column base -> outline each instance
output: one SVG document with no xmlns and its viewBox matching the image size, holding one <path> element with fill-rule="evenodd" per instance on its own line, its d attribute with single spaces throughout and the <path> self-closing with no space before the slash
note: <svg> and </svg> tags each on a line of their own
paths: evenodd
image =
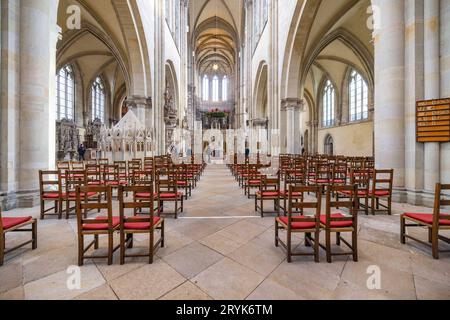
<svg viewBox="0 0 450 320">
<path fill-rule="evenodd" d="M 18 208 L 32 208 L 39 205 L 40 198 L 39 191 L 25 191 L 21 192 L 14 192 L 6 194 L 0 194 L 0 208 L 3 210 L 10 210 Z"/>
<path fill-rule="evenodd" d="M 407 203 L 411 205 L 420 206 L 431 208 L 435 207 L 434 206 L 434 193 L 429 191 L 421 190 L 394 189 L 393 194 L 393 202 L 402 203 Z"/>
</svg>

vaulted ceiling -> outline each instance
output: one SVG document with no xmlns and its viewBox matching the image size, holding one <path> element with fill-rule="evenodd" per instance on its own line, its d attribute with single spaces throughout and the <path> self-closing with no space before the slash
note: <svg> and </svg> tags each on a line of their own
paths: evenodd
<svg viewBox="0 0 450 320">
<path fill-rule="evenodd" d="M 192 42 L 195 53 L 196 64 L 200 74 L 220 73 L 229 74 L 233 74 L 235 70 L 235 66 L 237 61 L 241 27 L 243 15 L 243 0 L 191 0 L 189 4 L 190 22 L 190 30 L 192 30 Z"/>
</svg>

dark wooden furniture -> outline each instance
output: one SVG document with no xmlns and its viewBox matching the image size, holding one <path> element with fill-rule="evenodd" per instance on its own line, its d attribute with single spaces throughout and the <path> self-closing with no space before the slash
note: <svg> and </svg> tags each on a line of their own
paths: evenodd
<svg viewBox="0 0 450 320">
<path fill-rule="evenodd" d="M 393 181 L 394 169 L 388 170 L 374 170 L 372 182 L 372 187 L 370 192 L 371 202 L 371 211 L 374 216 L 378 212 L 384 212 L 388 214 L 388 215 L 392 215 L 392 197 Z M 387 202 L 387 206 L 379 202 L 383 200 Z"/>
<path fill-rule="evenodd" d="M 31 243 L 33 251 L 37 248 L 37 220 L 32 218 L 31 216 L 27 217 L 3 217 L 0 209 L 0 266 L 3 266 L 5 257 L 5 255 L 9 253 L 25 246 Z M 6 249 L 6 233 L 18 233 L 20 232 L 31 232 L 31 237 L 32 239 L 16 246 L 15 248 Z M 31 228 L 25 229 L 27 227 Z"/>
<path fill-rule="evenodd" d="M 445 200 L 442 195 L 442 191 L 446 191 L 450 190 L 450 185 L 437 184 L 435 190 L 435 200 L 433 214 L 421 213 L 405 213 L 401 215 L 401 243 L 406 245 L 406 239 L 410 239 L 427 246 L 431 246 L 433 259 L 439 259 L 439 252 L 450 252 L 450 250 L 439 250 L 439 240 L 450 244 L 450 239 L 439 234 L 440 231 L 445 230 L 450 230 L 450 214 L 445 214 L 440 211 L 443 206 L 450 206 L 450 200 Z M 428 229 L 428 243 L 412 236 L 407 234 L 407 228 L 417 228 L 419 227 Z"/>
<path fill-rule="evenodd" d="M 326 213 L 320 217 L 321 225 L 326 234 L 325 239 L 326 243 L 325 246 L 320 245 L 326 252 L 327 260 L 328 264 L 332 262 L 332 256 L 352 255 L 355 262 L 358 262 L 357 237 L 357 216 L 358 218 L 357 209 L 357 199 L 358 189 L 357 185 L 351 186 L 331 186 L 333 185 L 327 187 L 326 196 Z M 336 243 L 339 247 L 342 241 L 351 251 L 349 252 L 332 252 L 331 243 L 331 237 L 332 233 L 336 233 Z M 346 192 L 349 199 L 333 201 L 333 194 Z M 347 242 L 341 235 L 343 233 L 351 233 L 352 237 L 352 243 Z M 337 208 L 341 209 L 346 208 L 349 214 L 345 215 L 339 211 L 331 212 Z"/>
<path fill-rule="evenodd" d="M 290 186 L 288 193 L 288 210 L 287 217 L 277 217 L 275 221 L 275 246 L 277 247 L 281 244 L 287 253 L 287 261 L 292 263 L 292 256 L 314 256 L 316 262 L 319 262 L 319 251 L 320 221 L 320 217 L 323 188 L 319 186 Z M 313 253 L 293 252 L 292 241 L 292 233 L 305 233 L 305 245 L 313 248 Z M 316 195 L 316 200 L 306 202 L 302 196 L 302 201 L 298 201 L 298 196 L 293 195 L 299 193 L 303 194 L 308 193 L 312 193 Z M 312 215 L 294 215 L 296 211 L 304 212 L 305 209 L 311 209 L 314 211 Z M 279 235 L 280 230 L 286 231 L 287 236 L 286 243 L 281 239 Z M 311 235 L 314 234 L 314 239 Z"/>
<path fill-rule="evenodd" d="M 134 186 L 130 187 L 120 186 L 119 189 L 120 235 L 120 264 L 124 264 L 126 258 L 133 257 L 148 257 L 151 265 L 153 262 L 154 256 L 160 246 L 164 248 L 164 219 L 160 217 L 155 216 L 154 209 L 154 194 L 153 185 L 147 186 Z M 134 234 L 149 234 L 149 249 L 148 254 L 128 254 L 127 256 L 126 250 L 133 247 L 133 238 Z M 150 196 L 146 202 L 142 197 L 140 201 L 126 201 L 124 194 L 125 193 L 142 194 L 147 194 Z M 140 211 L 143 209 L 149 209 L 149 213 L 148 216 L 138 216 L 127 217 L 125 211 L 127 209 L 133 209 L 133 212 Z M 161 234 L 160 238 L 155 242 L 155 230 L 160 230 Z"/>
<path fill-rule="evenodd" d="M 112 198 L 112 188 L 109 186 L 78 186 L 76 189 L 76 208 L 78 232 L 78 265 L 82 267 L 85 259 L 107 259 L 109 265 L 113 264 L 113 254 L 120 246 L 113 248 L 113 234 L 119 230 L 120 221 L 120 217 L 113 217 Z M 96 251 L 99 247 L 99 235 L 106 235 L 108 238 L 108 248 L 107 255 L 95 255 L 87 256 L 86 254 L 92 246 Z M 86 219 L 86 213 L 90 210 L 106 210 L 106 216 L 100 216 L 94 219 Z M 105 196 L 105 200 L 101 200 L 97 203 L 88 202 L 87 197 L 83 196 L 91 193 Z M 94 240 L 86 247 L 84 239 L 87 236 L 94 236 Z"/>
<path fill-rule="evenodd" d="M 158 216 L 161 216 L 161 214 L 169 214 L 174 215 L 175 219 L 177 219 L 179 214 L 184 212 L 184 197 L 183 193 L 178 191 L 178 186 L 176 181 L 166 178 L 157 175 L 156 184 L 156 195 L 158 206 Z M 165 212 L 163 204 L 167 202 L 174 204 L 174 212 Z M 172 175 L 169 172 L 168 176 Z"/>
<path fill-rule="evenodd" d="M 61 173 L 59 170 L 51 171 L 46 171 L 40 170 L 39 173 L 40 197 L 40 218 L 41 220 L 45 219 L 45 216 L 57 216 L 59 220 L 62 218 L 63 205 L 62 207 L 63 199 L 62 184 Z M 46 202 L 50 202 L 54 204 L 54 206 L 46 209 L 45 206 Z"/>
<path fill-rule="evenodd" d="M 255 211 L 260 213 L 263 218 L 265 213 L 277 213 L 279 216 L 281 196 L 280 179 L 280 173 L 278 172 L 276 178 L 270 178 L 266 176 L 261 177 L 260 186 L 259 191 L 256 192 L 255 197 Z M 264 201 L 269 201 L 273 202 L 273 206 L 274 210 L 273 212 L 268 212 L 264 211 Z"/>
</svg>

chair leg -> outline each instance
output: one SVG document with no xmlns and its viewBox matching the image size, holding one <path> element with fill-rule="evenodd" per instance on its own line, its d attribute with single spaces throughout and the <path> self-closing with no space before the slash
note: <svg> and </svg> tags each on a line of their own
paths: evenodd
<svg viewBox="0 0 450 320">
<path fill-rule="evenodd" d="M 125 247 L 125 234 L 122 230 L 120 233 L 120 265 L 124 265 L 125 263 L 125 252 L 126 248 Z"/>
<path fill-rule="evenodd" d="M 37 248 L 37 221 L 34 221 L 32 224 L 32 250 L 38 249 Z"/>
<path fill-rule="evenodd" d="M 277 219 L 275 222 L 275 246 L 278 247 L 279 247 L 279 239 L 278 241 L 279 233 L 279 227 Z"/>
<path fill-rule="evenodd" d="M 321 231 L 316 231 L 315 234 L 314 251 L 315 262 L 318 263 L 320 262 L 319 250 L 320 232 Z"/>
<path fill-rule="evenodd" d="M 81 233 L 78 237 L 78 266 L 83 266 L 84 262 L 84 237 Z"/>
<path fill-rule="evenodd" d="M 388 215 L 392 215 L 392 199 L 390 196 L 388 199 Z"/>
<path fill-rule="evenodd" d="M 59 199 L 61 200 L 58 200 L 58 207 L 59 205 L 58 212 L 58 219 L 60 220 L 62 219 L 63 209 L 63 200 Z"/>
<path fill-rule="evenodd" d="M 358 253 L 357 236 L 357 230 L 354 230 L 352 233 L 352 244 L 353 258 L 354 262 L 358 262 Z"/>
<path fill-rule="evenodd" d="M 372 197 L 371 204 L 371 211 L 372 215 L 375 215 L 375 208 L 376 210 L 375 205 L 375 197 Z"/>
<path fill-rule="evenodd" d="M 5 248 L 5 240 L 4 235 L 0 235 L 0 266 L 3 266 L 4 262 Z"/>
<path fill-rule="evenodd" d="M 429 243 L 432 243 L 433 236 L 432 229 L 433 228 L 428 228 L 428 239 Z"/>
<path fill-rule="evenodd" d="M 331 253 L 331 232 L 327 230 L 326 233 L 326 250 L 327 262 L 330 263 L 332 262 Z"/>
<path fill-rule="evenodd" d="M 261 214 L 261 218 L 264 218 L 264 201 L 262 197 L 261 196 L 260 204 L 261 208 L 260 206 Z M 256 195 L 255 196 L 256 198 Z"/>
<path fill-rule="evenodd" d="M 114 233 L 110 232 L 108 234 L 108 265 L 112 265 L 113 261 L 113 234 Z"/>
<path fill-rule="evenodd" d="M 99 249 L 99 235 L 94 235 L 94 248 L 95 250 Z"/>
<path fill-rule="evenodd" d="M 45 219 L 45 213 L 44 215 L 45 207 L 45 203 L 42 199 L 40 202 L 40 219 L 43 220 Z"/>
<path fill-rule="evenodd" d="M 154 253 L 154 230 L 155 230 L 152 226 L 149 237 L 150 242 L 149 247 L 149 264 L 151 264 L 153 263 Z"/>
<path fill-rule="evenodd" d="M 401 242 L 402 244 L 406 244 L 406 236 L 405 238 L 406 230 L 405 220 L 404 216 L 401 216 L 400 221 L 401 219 L 401 231 L 400 229 Z"/>
<path fill-rule="evenodd" d="M 307 247 L 311 247 L 311 240 L 310 242 L 311 234 L 309 233 L 305 233 L 305 246 Z"/>
<path fill-rule="evenodd" d="M 163 219 L 161 226 L 161 247 L 164 248 L 165 244 L 165 222 Z"/>
<path fill-rule="evenodd" d="M 290 263 L 292 262 L 292 257 L 291 240 L 291 233 L 288 229 L 287 236 L 287 262 Z"/>
<path fill-rule="evenodd" d="M 341 234 L 342 233 L 338 232 L 336 234 L 336 243 L 339 247 L 341 244 Z"/>
<path fill-rule="evenodd" d="M 433 228 L 432 231 L 432 254 L 434 259 L 439 259 L 439 241 L 438 228 Z"/>
</svg>

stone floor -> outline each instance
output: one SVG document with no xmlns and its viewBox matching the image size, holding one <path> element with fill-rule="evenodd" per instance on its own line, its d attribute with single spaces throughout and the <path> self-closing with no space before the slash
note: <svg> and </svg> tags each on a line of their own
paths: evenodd
<svg viewBox="0 0 450 320">
<path fill-rule="evenodd" d="M 118 251 L 113 265 L 108 267 L 105 260 L 88 261 L 81 269 L 81 289 L 69 290 L 67 284 L 71 274 L 67 269 L 77 263 L 76 232 L 76 220 L 62 221 L 47 219 L 38 223 L 38 250 L 32 251 L 27 248 L 8 255 L 6 263 L 0 270 L 0 299 L 193 299 L 233 299 L 450 299 L 450 254 L 442 254 L 441 260 L 433 260 L 428 249 L 411 242 L 402 246 L 399 241 L 399 214 L 405 211 L 428 212 L 425 208 L 394 204 L 395 216 L 359 216 L 359 252 L 360 260 L 357 264 L 347 257 L 336 258 L 332 264 L 326 263 L 323 251 L 321 261 L 318 265 L 308 257 L 295 258 L 293 263 L 287 264 L 283 249 L 274 247 L 274 217 L 261 218 L 254 212 L 253 201 L 246 198 L 225 167 L 213 165 L 207 169 L 199 185 L 186 205 L 185 213 L 177 220 L 167 218 L 166 223 L 166 247 L 158 252 L 156 261 L 151 266 L 142 259 L 128 260 L 124 266 L 118 265 Z M 381 289 L 369 290 L 367 284 L 373 266 L 378 267 L 381 273 Z M 38 216 L 38 208 L 6 212 L 4 216 L 25 215 Z M 145 236 L 136 238 L 134 251 L 145 250 L 147 242 Z M 8 247 L 20 241 L 25 235 L 9 235 L 7 241 Z M 416 230 L 417 234 L 424 239 L 428 236 L 426 230 Z M 300 245 L 303 239 L 300 235 L 297 239 Z M 303 245 L 298 249 L 308 250 Z"/>
</svg>

